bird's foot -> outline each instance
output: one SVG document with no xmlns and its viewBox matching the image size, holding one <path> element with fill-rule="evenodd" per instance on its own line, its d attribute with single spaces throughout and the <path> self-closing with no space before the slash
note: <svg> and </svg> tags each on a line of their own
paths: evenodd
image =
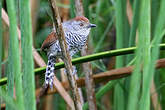
<svg viewBox="0 0 165 110">
<path fill-rule="evenodd" d="M 72 66 L 73 72 L 72 74 L 75 75 L 77 72 L 77 70 L 75 66 Z"/>
<path fill-rule="evenodd" d="M 77 72 L 77 70 L 75 66 L 72 66 L 72 71 L 73 69 L 72 75 L 75 75 Z M 66 69 L 64 69 L 64 73 L 67 74 Z"/>
</svg>

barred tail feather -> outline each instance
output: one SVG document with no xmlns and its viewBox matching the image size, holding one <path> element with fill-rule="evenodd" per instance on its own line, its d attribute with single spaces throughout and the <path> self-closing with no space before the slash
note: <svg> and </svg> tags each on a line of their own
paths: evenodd
<svg viewBox="0 0 165 110">
<path fill-rule="evenodd" d="M 48 84 L 52 90 L 53 87 L 53 83 L 54 75 L 55 66 L 54 68 L 55 62 L 55 58 L 49 58 L 48 61 L 46 69 L 45 78 L 45 85 L 47 88 Z"/>
</svg>

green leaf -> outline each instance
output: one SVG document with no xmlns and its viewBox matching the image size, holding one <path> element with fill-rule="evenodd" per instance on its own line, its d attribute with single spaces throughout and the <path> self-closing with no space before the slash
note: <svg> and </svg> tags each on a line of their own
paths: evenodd
<svg viewBox="0 0 165 110">
<path fill-rule="evenodd" d="M 19 4 L 20 18 L 21 36 L 21 40 L 22 54 L 22 63 L 23 81 L 23 86 L 24 96 L 25 110 L 36 110 L 35 90 L 34 72 L 33 56 L 32 53 L 32 30 L 30 6 L 30 0 L 19 0 Z"/>
<path fill-rule="evenodd" d="M 16 90 L 16 102 L 17 102 L 20 109 L 23 110 L 24 110 L 23 94 L 22 83 L 22 79 L 21 68 L 20 61 L 19 44 L 17 30 L 16 14 L 14 3 L 15 5 L 14 0 L 6 0 L 7 2 L 7 7 L 8 13 L 10 24 L 9 30 L 10 32 L 10 37 L 9 44 L 10 46 L 9 55 L 11 55 L 10 59 L 9 60 L 11 64 L 9 68 L 12 69 L 9 71 L 13 73 L 10 73 L 14 75 L 15 86 Z M 13 79 L 8 79 L 11 80 Z"/>
</svg>

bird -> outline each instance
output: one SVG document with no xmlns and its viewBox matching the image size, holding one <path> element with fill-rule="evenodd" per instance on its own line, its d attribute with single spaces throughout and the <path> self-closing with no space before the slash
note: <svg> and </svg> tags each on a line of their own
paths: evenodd
<svg viewBox="0 0 165 110">
<path fill-rule="evenodd" d="M 83 16 L 78 16 L 74 18 L 69 20 L 62 23 L 62 27 L 64 31 L 64 35 L 66 40 L 67 48 L 68 51 L 71 57 L 78 52 L 82 50 L 82 49 L 86 44 L 91 28 L 96 27 L 96 25 L 89 22 L 88 18 L 87 18 Z M 46 68 L 45 77 L 45 87 L 47 87 L 49 86 L 52 90 L 53 86 L 54 72 L 55 68 L 54 66 L 56 62 L 56 59 L 59 58 L 63 59 L 61 50 L 59 42 L 58 37 L 55 31 L 52 31 L 46 38 L 43 43 L 41 47 L 41 50 L 46 52 L 47 54 L 48 60 Z M 76 71 L 76 70 L 75 68 L 73 73 L 74 75 Z"/>
</svg>

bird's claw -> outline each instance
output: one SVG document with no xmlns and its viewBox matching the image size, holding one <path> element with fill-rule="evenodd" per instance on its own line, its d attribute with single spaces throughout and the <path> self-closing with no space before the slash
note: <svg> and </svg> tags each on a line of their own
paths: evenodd
<svg viewBox="0 0 165 110">
<path fill-rule="evenodd" d="M 72 74 L 73 75 L 75 75 L 77 72 L 77 70 L 75 66 L 72 66 L 73 71 Z M 66 69 L 64 69 L 64 73 L 67 74 Z"/>
</svg>

